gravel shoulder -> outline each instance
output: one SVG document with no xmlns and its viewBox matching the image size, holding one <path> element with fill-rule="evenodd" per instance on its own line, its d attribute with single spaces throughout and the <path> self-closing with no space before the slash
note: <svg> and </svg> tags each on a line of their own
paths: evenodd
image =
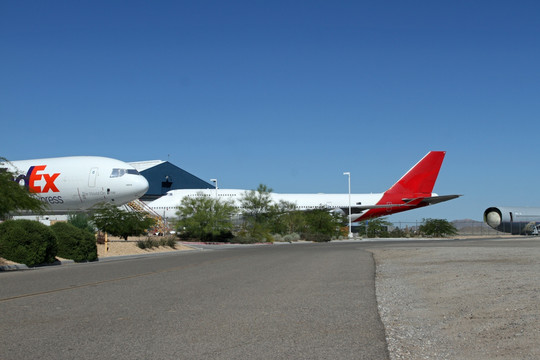
<svg viewBox="0 0 540 360">
<path fill-rule="evenodd" d="M 376 262 L 376 291 L 379 310 L 385 328 L 389 351 L 392 359 L 540 359 L 540 247 L 503 248 L 463 247 L 388 248 L 371 249 Z"/>
</svg>

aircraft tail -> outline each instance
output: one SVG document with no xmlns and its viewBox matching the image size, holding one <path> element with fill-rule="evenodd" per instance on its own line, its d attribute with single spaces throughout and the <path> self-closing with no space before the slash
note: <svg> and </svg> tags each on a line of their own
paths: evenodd
<svg viewBox="0 0 540 360">
<path fill-rule="evenodd" d="M 413 209 L 453 199 L 461 195 L 432 196 L 432 192 L 446 153 L 445 151 L 431 151 L 426 155 L 382 195 L 377 204 L 368 206 L 357 206 L 357 209 L 368 210 L 360 216 L 355 221 L 360 221 Z"/>
<path fill-rule="evenodd" d="M 385 195 L 398 194 L 409 197 L 426 196 L 431 196 L 432 192 L 446 153 L 445 151 L 431 151 L 426 155 L 403 176 L 391 187 L 385 192 Z"/>
</svg>

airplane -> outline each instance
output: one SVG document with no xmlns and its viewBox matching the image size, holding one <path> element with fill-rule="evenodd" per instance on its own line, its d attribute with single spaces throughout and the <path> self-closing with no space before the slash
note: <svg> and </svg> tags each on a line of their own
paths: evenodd
<svg viewBox="0 0 540 360">
<path fill-rule="evenodd" d="M 383 193 L 373 194 L 351 194 L 351 214 L 349 214 L 349 194 L 288 194 L 270 193 L 271 198 L 276 204 L 282 200 L 295 204 L 298 210 L 305 210 L 325 208 L 333 211 L 337 211 L 349 216 L 351 221 L 357 222 L 426 206 L 454 199 L 462 195 L 449 195 L 439 196 L 432 191 L 446 152 L 442 151 L 430 151 L 391 187 Z M 176 213 L 183 198 L 189 196 L 214 196 L 220 199 L 231 200 L 236 207 L 240 208 L 240 200 L 247 190 L 233 189 L 219 189 L 195 189 L 171 190 L 161 197 L 149 203 L 148 206 L 161 216 L 167 219 L 172 219 L 177 217 Z"/>
<path fill-rule="evenodd" d="M 538 235 L 540 228 L 540 207 L 489 207 L 484 212 L 484 222 L 491 227 L 499 231 L 509 233 L 514 235 L 525 234 L 531 234 Z"/>
<path fill-rule="evenodd" d="M 13 180 L 24 186 L 35 196 L 48 205 L 44 212 L 56 214 L 86 210 L 100 203 L 110 203 L 120 206 L 140 197 L 149 189 L 148 181 L 133 167 L 122 161 L 110 158 L 93 156 L 73 156 L 65 157 L 0 162 L 0 171 L 9 171 L 13 176 Z"/>
</svg>

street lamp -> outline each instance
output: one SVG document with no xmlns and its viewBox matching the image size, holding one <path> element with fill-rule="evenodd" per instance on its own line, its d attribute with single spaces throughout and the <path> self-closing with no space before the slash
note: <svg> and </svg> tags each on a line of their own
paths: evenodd
<svg viewBox="0 0 540 360">
<path fill-rule="evenodd" d="M 211 179 L 209 180 L 215 184 L 215 194 L 217 200 L 218 194 L 218 180 L 216 179 Z"/>
<path fill-rule="evenodd" d="M 352 226 L 351 207 L 351 176 L 350 172 L 344 172 L 343 175 L 347 175 L 348 177 L 348 203 L 349 210 L 348 214 L 349 222 L 349 232 L 348 237 L 351 238 L 353 237 L 352 230 Z"/>
</svg>

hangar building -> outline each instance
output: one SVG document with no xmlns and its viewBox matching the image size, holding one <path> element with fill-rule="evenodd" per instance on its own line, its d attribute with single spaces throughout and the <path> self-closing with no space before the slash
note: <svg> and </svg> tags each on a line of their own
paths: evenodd
<svg viewBox="0 0 540 360">
<path fill-rule="evenodd" d="M 157 160 L 150 161 L 130 162 L 130 164 L 138 170 L 140 174 L 144 176 L 149 183 L 149 189 L 145 195 L 140 199 L 143 201 L 152 201 L 162 196 L 168 191 L 178 189 L 207 189 L 214 188 L 214 185 L 208 183 L 173 164 L 167 161 Z"/>
</svg>

